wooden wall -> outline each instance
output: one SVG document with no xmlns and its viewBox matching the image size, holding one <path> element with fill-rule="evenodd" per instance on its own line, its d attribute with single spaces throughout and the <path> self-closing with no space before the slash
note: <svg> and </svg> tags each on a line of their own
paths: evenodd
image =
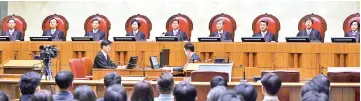
<svg viewBox="0 0 361 101">
<path fill-rule="evenodd" d="M 229 58 L 231 62 L 235 62 L 232 75 L 234 77 L 239 78 L 243 77 L 243 72 L 245 69 L 247 80 L 254 76 L 260 76 L 260 72 L 264 70 L 299 70 L 301 75 L 301 80 L 309 79 L 320 73 L 322 68 L 327 70 L 327 67 L 360 67 L 360 44 L 356 43 L 281 43 L 241 43 L 243 42 L 208 43 L 194 42 L 196 54 L 199 54 L 202 60 L 218 58 Z M 39 45 L 56 45 L 59 50 L 59 56 L 52 61 L 52 65 L 53 71 L 57 72 L 61 70 L 70 70 L 69 65 L 69 59 L 74 58 L 88 57 L 93 60 L 100 49 L 100 42 L 2 42 L 0 45 L 0 62 L 2 63 L 7 60 L 12 59 L 32 59 L 33 55 L 39 54 Z M 170 49 L 170 66 L 183 66 L 187 61 L 187 57 L 185 56 L 183 47 L 185 43 L 183 42 L 113 42 L 112 46 L 112 50 L 110 54 L 111 59 L 118 64 L 125 64 L 128 60 L 130 56 L 139 56 L 138 65 L 143 66 L 150 66 L 149 59 L 150 56 L 159 56 L 159 52 L 163 49 Z M 244 68 L 239 67 L 241 64 Z"/>
</svg>

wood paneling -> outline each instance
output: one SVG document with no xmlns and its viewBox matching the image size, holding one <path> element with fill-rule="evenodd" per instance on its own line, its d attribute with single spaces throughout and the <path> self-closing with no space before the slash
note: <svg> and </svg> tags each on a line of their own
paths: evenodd
<svg viewBox="0 0 361 101">
<path fill-rule="evenodd" d="M 231 62 L 234 62 L 233 77 L 242 78 L 243 74 L 243 69 L 236 69 L 241 65 L 246 68 L 246 78 L 252 78 L 252 76 L 260 76 L 260 72 L 263 70 L 299 70 L 301 73 L 301 80 L 307 79 L 319 74 L 321 68 L 346 66 L 347 67 L 360 67 L 360 43 L 284 43 L 280 42 L 276 43 L 253 43 L 231 42 L 212 42 L 208 43 L 198 42 L 194 42 L 196 53 L 200 55 L 201 59 L 204 61 L 209 59 L 214 60 L 214 58 L 229 58 Z M 59 50 L 59 56 L 52 61 L 52 68 L 55 74 L 61 70 L 70 70 L 69 65 L 69 59 L 74 58 L 89 57 L 92 61 L 100 49 L 100 42 L 4 42 L 0 44 L 0 63 L 10 59 L 32 59 L 34 54 L 39 54 L 39 45 L 56 45 Z M 113 42 L 112 46 L 112 50 L 109 55 L 116 64 L 124 65 L 131 56 L 138 56 L 138 65 L 142 67 L 150 67 L 149 56 L 158 56 L 162 49 L 170 49 L 170 66 L 183 66 L 188 61 L 183 48 L 185 42 Z"/>
</svg>

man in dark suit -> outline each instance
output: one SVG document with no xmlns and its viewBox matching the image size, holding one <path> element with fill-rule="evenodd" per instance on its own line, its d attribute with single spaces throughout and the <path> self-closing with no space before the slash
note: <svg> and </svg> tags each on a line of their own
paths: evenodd
<svg viewBox="0 0 361 101">
<path fill-rule="evenodd" d="M 274 33 L 268 32 L 268 22 L 264 20 L 263 19 L 260 23 L 260 32 L 253 34 L 252 38 L 253 37 L 263 37 L 265 40 L 265 42 L 269 42 L 273 41 L 278 42 L 278 38 L 273 34 Z"/>
<path fill-rule="evenodd" d="M 96 56 L 94 60 L 94 63 L 93 67 L 96 68 L 118 68 L 116 67 L 118 66 L 113 63 L 112 62 L 110 59 L 109 55 L 108 55 L 111 49 L 111 42 L 108 40 L 102 40 L 101 43 L 101 50 Z"/>
<path fill-rule="evenodd" d="M 177 36 L 179 41 L 189 41 L 185 32 L 184 32 L 180 29 L 179 28 L 179 20 L 175 19 L 171 21 L 172 27 L 173 29 L 172 30 L 167 32 L 165 35 L 166 36 Z"/>
<path fill-rule="evenodd" d="M 8 21 L 8 25 L 9 29 L 8 31 L 4 31 L 2 35 L 3 36 L 9 36 L 11 41 L 24 41 L 24 37 L 22 33 L 19 31 L 15 29 L 16 25 L 16 23 L 14 19 L 10 19 Z"/>
<path fill-rule="evenodd" d="M 312 28 L 313 20 L 311 18 L 307 18 L 305 21 L 305 23 L 306 29 L 305 29 L 301 31 L 297 34 L 297 37 L 309 37 L 310 39 L 310 41 L 317 42 L 323 42 L 323 39 L 320 32 L 319 31 Z"/>
<path fill-rule="evenodd" d="M 50 29 L 45 31 L 44 31 L 42 36 L 51 36 L 53 41 L 65 41 L 66 38 L 64 38 L 64 32 L 60 30 L 57 29 L 58 24 L 56 19 L 55 18 L 51 18 L 50 21 Z"/>
<path fill-rule="evenodd" d="M 133 20 L 131 21 L 132 27 L 132 32 L 126 34 L 126 36 L 135 36 L 136 41 L 145 41 L 146 39 L 145 38 L 145 34 L 143 32 L 139 31 L 139 29 L 141 25 L 141 23 L 137 20 Z"/>
<path fill-rule="evenodd" d="M 350 31 L 346 33 L 345 32 L 345 37 L 355 37 L 356 38 L 356 42 L 360 42 L 360 34 L 359 30 L 360 26 L 360 22 L 359 22 L 355 20 L 353 21 L 352 22 L 350 26 L 351 26 L 351 31 Z"/>
<path fill-rule="evenodd" d="M 94 19 L 93 21 L 92 19 L 92 26 L 93 30 L 86 33 L 85 36 L 92 36 L 94 40 L 95 41 L 106 40 L 105 32 L 102 31 L 98 29 L 100 25 L 100 21 L 98 19 Z"/>
<path fill-rule="evenodd" d="M 232 41 L 232 38 L 231 33 L 223 30 L 224 24 L 224 20 L 222 19 L 218 19 L 216 22 L 217 31 L 212 33 L 211 33 L 209 37 L 220 37 L 222 41 Z"/>
<path fill-rule="evenodd" d="M 199 56 L 194 52 L 194 45 L 191 43 L 189 42 L 184 45 L 184 49 L 186 56 L 190 59 L 187 61 L 192 62 L 201 62 L 201 60 Z"/>
</svg>

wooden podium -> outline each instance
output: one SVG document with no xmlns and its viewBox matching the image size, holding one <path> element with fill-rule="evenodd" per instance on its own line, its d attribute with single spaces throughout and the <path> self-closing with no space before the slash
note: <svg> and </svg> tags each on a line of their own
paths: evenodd
<svg viewBox="0 0 361 101">
<path fill-rule="evenodd" d="M 184 68 L 184 73 L 186 76 L 190 76 L 190 73 L 193 71 L 209 71 L 220 72 L 224 72 L 228 73 L 229 77 L 229 81 L 231 81 L 232 75 L 232 71 L 233 67 L 232 69 L 234 63 L 233 62 L 231 63 L 187 63 Z"/>
<path fill-rule="evenodd" d="M 3 73 L 6 74 L 22 74 L 26 72 L 33 71 L 39 71 L 40 73 L 42 66 L 42 61 L 40 60 L 9 60 L 3 63 L 5 64 L 2 65 Z"/>
</svg>

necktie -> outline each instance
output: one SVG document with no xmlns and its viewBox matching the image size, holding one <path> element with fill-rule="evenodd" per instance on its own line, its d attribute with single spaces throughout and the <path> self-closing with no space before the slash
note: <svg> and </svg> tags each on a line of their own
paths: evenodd
<svg viewBox="0 0 361 101">
<path fill-rule="evenodd" d="M 177 35 L 177 31 L 175 31 L 173 33 L 175 37 Z"/>
<path fill-rule="evenodd" d="M 52 36 L 55 32 L 55 30 L 51 30 L 51 31 Z"/>
<path fill-rule="evenodd" d="M 312 30 L 308 30 L 307 33 L 309 35 L 311 31 Z"/>
<path fill-rule="evenodd" d="M 11 31 L 9 32 L 11 37 L 12 35 L 13 37 L 13 32 L 15 31 Z"/>
</svg>

